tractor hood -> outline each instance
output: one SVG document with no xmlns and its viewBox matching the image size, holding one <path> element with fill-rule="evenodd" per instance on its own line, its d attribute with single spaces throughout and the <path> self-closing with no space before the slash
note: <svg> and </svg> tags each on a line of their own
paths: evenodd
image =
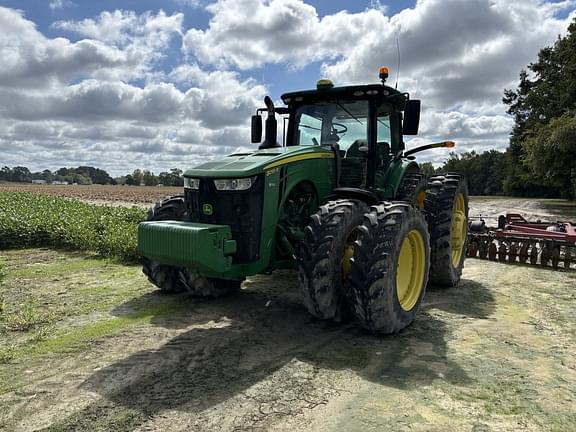
<svg viewBox="0 0 576 432">
<path fill-rule="evenodd" d="M 204 163 L 186 171 L 184 177 L 200 178 L 204 177 L 221 178 L 246 177 L 256 175 L 270 169 L 287 164 L 303 160 L 311 159 L 334 158 L 333 150 L 327 146 L 293 146 L 291 147 L 280 147 L 254 151 L 255 152 L 236 153 L 215 161 Z"/>
</svg>

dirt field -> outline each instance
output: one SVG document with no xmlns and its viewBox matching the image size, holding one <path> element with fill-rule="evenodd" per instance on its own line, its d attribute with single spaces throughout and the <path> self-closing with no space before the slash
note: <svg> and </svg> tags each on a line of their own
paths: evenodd
<svg viewBox="0 0 576 432">
<path fill-rule="evenodd" d="M 139 267 L 128 267 L 80 254 L 37 249 L 0 252 L 6 274 L 0 289 L 0 430 L 103 431 L 241 431 L 281 430 L 286 431 L 576 431 L 576 272 L 563 272 L 468 259 L 460 287 L 447 290 L 429 288 L 423 308 L 414 325 L 395 337 L 373 337 L 352 324 L 337 326 L 312 320 L 300 304 L 296 277 L 288 271 L 250 278 L 238 294 L 213 301 L 158 294 L 140 273 Z M 572 211 L 560 202 L 488 201 L 474 200 L 473 210 L 502 212 L 502 205 L 553 215 L 557 206 L 567 215 Z"/>
</svg>

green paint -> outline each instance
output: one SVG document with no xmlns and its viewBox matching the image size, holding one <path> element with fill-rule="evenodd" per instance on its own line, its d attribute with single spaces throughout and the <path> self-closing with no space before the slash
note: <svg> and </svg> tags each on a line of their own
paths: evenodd
<svg viewBox="0 0 576 432">
<path fill-rule="evenodd" d="M 232 264 L 231 255 L 236 252 L 236 243 L 232 238 L 230 226 L 204 224 L 174 221 L 158 221 L 156 222 L 144 222 L 139 225 L 139 251 L 142 255 L 150 257 L 162 263 L 176 263 L 180 265 L 194 264 L 199 271 L 212 271 L 224 273 L 230 269 Z"/>
</svg>

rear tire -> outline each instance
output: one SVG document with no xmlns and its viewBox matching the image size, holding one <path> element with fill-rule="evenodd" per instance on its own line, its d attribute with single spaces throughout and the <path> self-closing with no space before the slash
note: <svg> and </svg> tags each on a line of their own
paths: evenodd
<svg viewBox="0 0 576 432">
<path fill-rule="evenodd" d="M 426 178 L 423 174 L 417 173 L 407 174 L 401 180 L 395 200 L 407 202 L 413 205 L 418 209 L 423 210 L 426 196 L 427 182 Z"/>
<path fill-rule="evenodd" d="M 354 301 L 354 313 L 363 327 L 372 332 L 385 334 L 396 333 L 411 324 L 420 308 L 426 289 L 430 260 L 430 250 L 428 229 L 423 213 L 407 203 L 383 203 L 372 208 L 359 229 L 359 235 L 355 245 L 350 278 Z"/>
<path fill-rule="evenodd" d="M 436 175 L 429 179 L 426 193 L 425 208 L 430 231 L 431 261 L 429 279 L 431 283 L 441 286 L 449 287 L 456 286 L 460 280 L 464 264 L 467 246 L 468 194 L 466 184 L 463 177 L 457 174 Z"/>
<path fill-rule="evenodd" d="M 364 215 L 368 210 L 368 206 L 363 202 L 356 200 L 342 200 L 331 201 L 324 205 L 311 217 L 309 225 L 305 229 L 305 236 L 298 254 L 299 278 L 303 296 L 304 305 L 312 315 L 320 319 L 329 319 L 339 322 L 344 320 L 350 316 L 350 301 L 351 295 L 348 283 L 348 276 L 350 269 L 350 259 L 353 253 L 353 245 L 356 238 L 358 226 L 362 223 Z"/>
</svg>

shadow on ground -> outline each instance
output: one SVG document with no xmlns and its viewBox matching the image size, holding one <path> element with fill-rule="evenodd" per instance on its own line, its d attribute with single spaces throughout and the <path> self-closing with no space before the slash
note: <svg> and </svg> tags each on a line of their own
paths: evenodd
<svg viewBox="0 0 576 432">
<path fill-rule="evenodd" d="M 471 384 L 471 380 L 464 370 L 447 356 L 448 328 L 444 318 L 448 314 L 479 319 L 487 319 L 494 311 L 494 298 L 485 286 L 469 280 L 463 280 L 458 288 L 445 290 L 431 289 L 427 294 L 424 306 L 415 323 L 399 335 L 384 337 L 372 336 L 358 328 L 355 323 L 336 325 L 317 321 L 311 318 L 299 303 L 296 278 L 286 271 L 270 277 L 257 277 L 247 283 L 240 293 L 212 301 L 198 300 L 182 295 L 179 300 L 190 304 L 189 312 L 175 316 L 158 316 L 153 319 L 154 324 L 161 327 L 187 329 L 158 349 L 140 351 L 96 372 L 83 383 L 82 388 L 101 394 L 104 398 L 69 418 L 61 428 L 79 430 L 88 419 L 108 417 L 107 427 L 111 427 L 121 412 L 130 411 L 129 419 L 122 420 L 134 427 L 165 409 L 180 409 L 190 412 L 199 412 L 228 399 L 262 381 L 295 359 L 321 370 L 351 370 L 368 380 L 386 386 L 405 389 L 428 385 L 437 378 L 459 385 Z M 142 308 L 158 299 L 159 294 L 149 294 L 116 308 L 115 314 L 121 315 Z"/>
</svg>

